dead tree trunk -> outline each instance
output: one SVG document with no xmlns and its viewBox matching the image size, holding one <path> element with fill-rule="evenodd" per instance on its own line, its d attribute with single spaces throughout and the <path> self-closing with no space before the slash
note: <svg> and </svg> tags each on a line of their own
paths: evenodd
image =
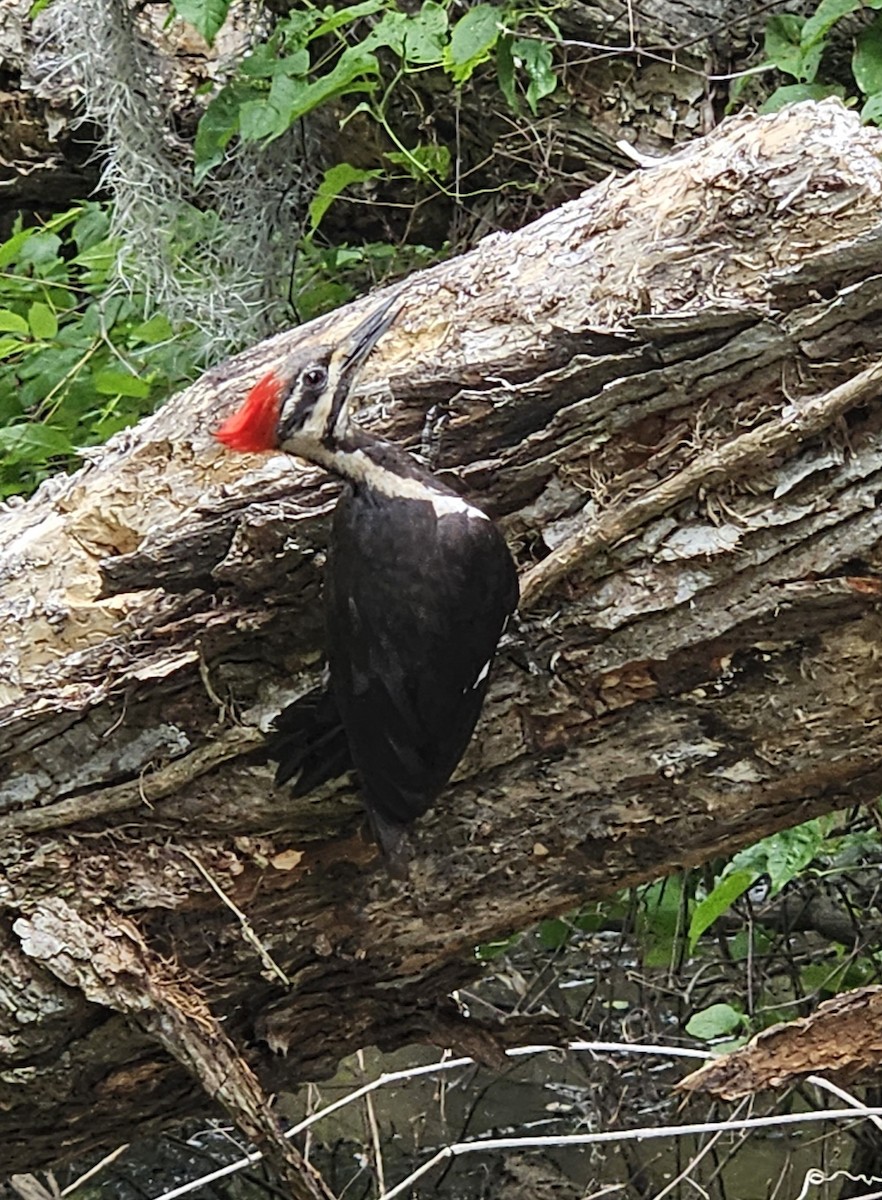
<svg viewBox="0 0 882 1200">
<path fill-rule="evenodd" d="M 876 797 L 882 787 L 880 637 L 882 282 L 879 275 L 882 136 L 830 101 L 763 118 L 738 117 L 673 159 L 597 188 L 518 233 L 488 238 L 469 254 L 410 278 L 400 289 L 406 311 L 369 362 L 362 389 L 369 425 L 410 446 L 429 424 L 438 466 L 499 518 L 523 568 L 525 647 L 501 657 L 480 728 L 455 785 L 418 827 L 412 886 L 391 883 L 362 834 L 359 801 L 347 781 L 293 803 L 254 757 L 261 724 L 317 680 L 322 658 L 321 560 L 335 484 L 280 457 L 235 457 L 213 443 L 211 431 L 259 373 L 300 340 L 343 336 L 366 305 L 272 340 L 212 373 L 82 468 L 4 515 L 0 541 L 2 635 L 0 1025 L 0 1135 L 5 1170 L 31 1170 L 70 1154 L 195 1109 L 209 1092 L 256 1137 L 273 1138 L 260 1088 L 324 1076 L 347 1050 L 423 1039 L 492 1051 L 489 1034 L 460 1019 L 446 996 L 476 973 L 474 945 L 623 886 L 726 852 L 811 815 Z"/>
</svg>

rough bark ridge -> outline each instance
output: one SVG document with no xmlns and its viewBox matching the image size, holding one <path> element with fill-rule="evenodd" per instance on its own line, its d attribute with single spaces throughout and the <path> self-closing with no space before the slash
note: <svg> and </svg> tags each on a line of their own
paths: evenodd
<svg viewBox="0 0 882 1200">
<path fill-rule="evenodd" d="M 823 1002 L 811 1016 L 768 1027 L 741 1048 L 706 1064 L 680 1081 L 677 1087 L 684 1092 L 708 1094 L 719 1099 L 734 1101 L 769 1088 L 791 1087 L 818 1075 L 852 1088 L 857 1084 L 872 1085 L 878 1080 L 880 1035 L 882 1031 L 882 988 L 873 985 L 843 993 Z"/>
<path fill-rule="evenodd" d="M 362 383 L 366 422 L 408 445 L 428 426 L 438 466 L 499 518 L 524 568 L 525 646 L 502 657 L 477 737 L 445 802 L 419 824 L 412 887 L 391 884 L 360 832 L 359 802 L 346 781 L 296 803 L 271 788 L 269 770 L 253 757 L 261 723 L 316 680 L 321 665 L 320 564 L 335 484 L 278 456 L 248 458 L 223 452 L 210 433 L 255 377 L 297 342 L 344 335 L 375 300 L 264 344 L 212 373 L 80 470 L 4 516 L 0 540 L 2 634 L 0 1024 L 0 1132 L 6 1170 L 31 1170 L 64 1154 L 129 1134 L 200 1104 L 194 1077 L 239 1116 L 255 1099 L 223 1092 L 169 1013 L 185 995 L 189 1022 L 221 1020 L 246 1093 L 252 1068 L 268 1088 L 323 1074 L 350 1048 L 420 1039 L 490 1049 L 444 997 L 476 972 L 473 945 L 616 888 L 722 853 L 815 813 L 877 797 L 882 781 L 878 663 L 882 462 L 880 384 L 882 136 L 832 101 L 763 118 L 740 117 L 659 166 L 602 185 L 518 233 L 487 238 L 472 252 L 400 284 L 405 313 L 370 361 Z M 129 940 L 119 985 L 95 957 L 95 934 Z M 33 930 L 58 930 L 59 948 Z"/>
</svg>

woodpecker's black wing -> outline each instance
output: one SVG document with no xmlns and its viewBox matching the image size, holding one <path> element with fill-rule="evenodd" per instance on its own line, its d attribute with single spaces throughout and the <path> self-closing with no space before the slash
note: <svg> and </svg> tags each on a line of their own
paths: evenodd
<svg viewBox="0 0 882 1200">
<path fill-rule="evenodd" d="M 446 784 L 466 748 L 483 704 L 491 662 L 504 627 L 517 603 L 517 575 L 505 541 L 490 520 L 452 495 L 441 494 L 433 479 L 434 490 L 393 496 L 358 485 L 343 495 L 335 513 L 333 545 L 325 582 L 329 658 L 333 691 L 378 835 L 387 848 L 396 831 L 425 812 Z"/>
</svg>

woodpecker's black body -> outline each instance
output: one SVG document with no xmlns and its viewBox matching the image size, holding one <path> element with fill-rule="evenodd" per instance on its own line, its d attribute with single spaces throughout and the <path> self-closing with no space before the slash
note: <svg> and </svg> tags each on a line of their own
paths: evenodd
<svg viewBox="0 0 882 1200">
<path fill-rule="evenodd" d="M 300 772 L 299 792 L 346 769 L 347 750 L 361 778 L 364 801 L 377 839 L 394 864 L 403 829 L 432 806 L 455 769 L 471 737 L 484 700 L 491 662 L 504 628 L 518 601 L 517 574 L 503 537 L 489 519 L 396 448 L 349 426 L 345 402 L 352 378 L 351 363 L 359 363 L 389 323 L 385 309 L 358 328 L 351 352 L 328 351 L 324 358 L 292 363 L 289 399 L 277 407 L 278 445 L 319 463 L 348 483 L 335 511 L 324 585 L 331 700 L 312 701 L 281 721 L 272 752 L 279 761 L 279 783 Z M 252 448 L 233 421 L 220 434 L 236 448 Z"/>
<path fill-rule="evenodd" d="M 424 813 L 442 791 L 468 744 L 484 700 L 492 658 L 505 625 L 517 602 L 517 577 L 506 544 L 492 522 L 420 470 L 410 458 L 392 448 L 360 439 L 367 455 L 425 489 L 406 496 L 387 495 L 368 480 L 349 485 L 335 511 L 325 596 L 331 685 L 380 842 L 395 842 L 400 828 Z"/>
</svg>

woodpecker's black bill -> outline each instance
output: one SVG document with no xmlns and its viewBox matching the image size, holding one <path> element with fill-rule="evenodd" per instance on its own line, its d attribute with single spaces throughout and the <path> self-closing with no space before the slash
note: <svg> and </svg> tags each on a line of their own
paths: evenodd
<svg viewBox="0 0 882 1200">
<path fill-rule="evenodd" d="M 380 338 L 391 326 L 399 315 L 401 308 L 397 297 L 392 297 L 384 304 L 374 311 L 353 331 L 348 340 L 348 347 L 344 352 L 342 366 L 336 391 L 348 391 L 356 374 Z"/>
<path fill-rule="evenodd" d="M 251 389 L 241 407 L 228 418 L 215 433 L 215 437 L 231 449 L 241 452 L 257 452 L 277 449 L 279 444 L 279 419 L 283 403 L 292 383 L 291 367 L 287 364 L 280 369 L 269 372 Z M 341 407 L 361 366 L 377 342 L 393 323 L 401 310 L 397 297 L 392 297 L 360 323 L 345 342 L 340 354 L 341 367 L 335 389 L 334 403 L 335 411 Z M 303 357 L 301 351 L 294 360 L 299 366 Z"/>
</svg>

